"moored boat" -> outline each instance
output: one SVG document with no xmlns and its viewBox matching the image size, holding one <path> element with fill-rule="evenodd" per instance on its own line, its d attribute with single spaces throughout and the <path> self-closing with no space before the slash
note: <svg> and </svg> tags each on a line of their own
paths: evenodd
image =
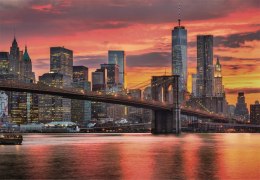
<svg viewBox="0 0 260 180">
<path fill-rule="evenodd" d="M 12 134 L 1 134 L 0 137 L 0 145 L 21 145 L 23 140 L 23 139 L 22 135 Z"/>
</svg>

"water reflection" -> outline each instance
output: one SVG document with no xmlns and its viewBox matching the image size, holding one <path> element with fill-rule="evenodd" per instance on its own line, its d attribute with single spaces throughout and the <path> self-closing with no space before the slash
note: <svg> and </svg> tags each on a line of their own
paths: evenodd
<svg viewBox="0 0 260 180">
<path fill-rule="evenodd" d="M 260 155 L 258 151 L 260 148 L 259 135 L 227 134 L 185 134 L 179 137 L 173 136 L 154 136 L 147 134 L 100 135 L 90 134 L 74 134 L 70 135 L 55 134 L 51 135 L 26 135 L 24 145 L 20 146 L 0 146 L 0 179 L 12 178 L 13 179 L 119 179 L 220 179 L 257 179 L 260 175 L 259 171 L 260 163 Z"/>
<path fill-rule="evenodd" d="M 217 163 L 218 165 L 217 159 L 218 161 L 218 155 L 216 152 L 217 145 L 213 135 L 203 135 L 207 137 L 203 138 L 204 143 L 200 148 L 198 152 L 198 154 L 199 160 L 197 174 L 198 172 L 198 179 L 217 179 L 218 168 Z"/>
</svg>

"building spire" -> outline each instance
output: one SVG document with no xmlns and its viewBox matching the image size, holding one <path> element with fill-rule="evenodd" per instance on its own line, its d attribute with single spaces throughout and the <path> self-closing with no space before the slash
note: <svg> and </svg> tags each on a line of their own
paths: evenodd
<svg viewBox="0 0 260 180">
<path fill-rule="evenodd" d="M 31 61 L 30 57 L 27 50 L 27 45 L 25 45 L 25 51 L 23 55 L 23 60 L 29 62 Z"/>
<path fill-rule="evenodd" d="M 219 65 L 220 65 L 219 58 L 219 56 L 217 56 L 217 60 L 216 64 Z"/>
<path fill-rule="evenodd" d="M 181 0 L 179 1 L 178 14 L 178 25 L 181 26 Z"/>
</svg>

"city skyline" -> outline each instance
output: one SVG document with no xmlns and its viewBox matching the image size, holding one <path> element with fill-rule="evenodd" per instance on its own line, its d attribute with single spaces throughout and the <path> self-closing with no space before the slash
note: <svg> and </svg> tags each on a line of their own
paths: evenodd
<svg viewBox="0 0 260 180">
<path fill-rule="evenodd" d="M 67 3 L 47 1 L 34 2 L 30 1 L 24 1 L 22 7 L 19 1 L 4 1 L 2 8 L 7 6 L 9 10 L 18 8 L 21 12 L 27 9 L 27 16 L 16 18 L 16 22 L 11 20 L 17 15 L 9 16 L 4 16 L 7 11 L 0 12 L 1 22 L 0 33 L 3 42 L 0 48 L 1 51 L 8 51 L 13 37 L 13 28 L 15 27 L 15 33 L 20 48 L 27 44 L 32 61 L 33 69 L 36 73 L 36 77 L 44 73 L 49 72 L 49 47 L 54 46 L 64 46 L 74 51 L 74 59 L 75 65 L 83 65 L 89 67 L 91 72 L 101 64 L 107 62 L 107 50 L 121 49 L 126 52 L 126 67 L 128 87 L 132 86 L 148 79 L 152 75 L 163 75 L 166 69 L 167 73 L 171 73 L 171 31 L 173 27 L 177 25 L 177 9 L 178 1 L 152 1 L 149 7 L 155 11 L 155 15 L 148 17 L 149 12 L 144 3 L 140 5 L 144 7 L 144 13 L 137 18 L 132 17 L 129 21 L 122 13 L 115 11 L 121 15 L 121 20 L 113 14 L 107 18 L 103 17 L 95 22 L 95 15 L 87 10 L 75 24 L 85 24 L 81 21 L 88 18 L 88 12 L 93 19 L 88 23 L 93 25 L 92 29 L 75 26 L 80 28 L 72 28 L 64 25 L 67 20 L 70 24 L 77 16 L 77 14 L 68 19 L 68 15 L 76 9 L 80 10 L 79 5 L 90 5 L 94 8 L 103 8 L 101 4 L 85 1 L 77 1 L 74 3 Z M 198 15 L 190 14 L 198 5 L 188 8 L 189 1 L 182 1 L 183 17 L 183 24 L 188 31 L 188 67 L 189 79 L 188 88 L 191 92 L 191 74 L 196 72 L 196 35 L 201 34 L 212 34 L 216 40 L 214 50 L 214 65 L 216 61 L 216 56 L 219 56 L 222 66 L 223 82 L 226 92 L 228 101 L 232 104 L 235 104 L 238 91 L 245 91 L 247 104 L 253 104 L 256 99 L 260 95 L 259 74 L 259 58 L 260 54 L 256 51 L 260 46 L 260 28 L 257 19 L 259 4 L 257 1 L 240 2 L 240 6 L 230 1 L 218 1 L 218 3 L 207 2 L 210 7 L 218 9 L 225 5 L 229 5 L 230 9 L 226 9 L 220 14 L 215 14 L 206 8 Z M 29 24 L 33 25 L 35 20 L 42 20 L 51 23 L 58 18 L 55 26 L 44 32 L 35 27 L 33 32 L 24 30 L 29 29 L 27 20 L 32 20 Z M 108 9 L 114 8 L 118 11 L 118 7 L 130 9 L 136 6 L 132 2 L 118 2 L 112 1 Z M 64 32 L 58 32 L 54 30 L 57 26 L 64 27 Z M 159 17 L 156 7 L 157 9 L 166 8 Z M 170 11 L 166 7 L 167 2 L 172 11 L 172 16 L 168 15 Z M 36 14 L 34 18 L 28 16 L 29 13 Z M 58 15 L 53 20 L 49 20 L 54 14 Z M 135 80 L 142 75 L 139 82 Z M 62 21 L 61 17 L 67 17 Z M 38 26 L 43 27 L 44 23 Z M 25 8 L 25 4 L 30 5 Z M 204 17 L 209 15 L 209 19 Z M 24 22 L 24 26 L 19 25 Z M 138 33 L 134 32 L 139 29 Z M 240 11 L 242 7 L 244 11 Z M 48 42 L 45 38 L 49 38 Z M 201 3 L 206 1 L 199 1 Z"/>
</svg>

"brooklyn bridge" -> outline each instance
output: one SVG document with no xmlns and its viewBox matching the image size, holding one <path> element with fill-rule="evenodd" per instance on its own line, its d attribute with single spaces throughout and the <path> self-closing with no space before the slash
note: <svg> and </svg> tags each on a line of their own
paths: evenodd
<svg viewBox="0 0 260 180">
<path fill-rule="evenodd" d="M 220 123 L 228 123 L 232 121 L 236 123 L 236 119 L 232 119 L 231 117 L 211 112 L 205 111 L 190 107 L 184 105 L 179 103 L 180 100 L 178 88 L 178 76 L 173 75 L 171 76 L 153 76 L 151 82 L 152 100 L 142 99 L 137 99 L 129 96 L 116 94 L 109 94 L 98 92 L 87 91 L 80 89 L 64 87 L 54 87 L 46 84 L 40 83 L 22 83 L 18 81 L 9 81 L 11 80 L 0 81 L 0 90 L 7 91 L 23 92 L 40 94 L 58 96 L 71 99 L 85 100 L 130 106 L 141 108 L 150 109 L 153 111 L 152 128 L 152 133 L 177 133 L 177 134 L 181 132 L 181 122 L 180 115 L 186 115 L 191 118 L 210 119 Z"/>
</svg>

